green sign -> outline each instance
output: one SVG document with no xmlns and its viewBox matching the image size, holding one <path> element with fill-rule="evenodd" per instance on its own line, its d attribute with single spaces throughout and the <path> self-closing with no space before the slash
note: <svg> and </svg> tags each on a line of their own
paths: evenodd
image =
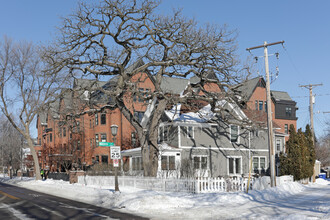
<svg viewBox="0 0 330 220">
<path fill-rule="evenodd" d="M 112 142 L 99 142 L 99 146 L 102 147 L 107 147 L 114 146 L 114 143 Z"/>
</svg>

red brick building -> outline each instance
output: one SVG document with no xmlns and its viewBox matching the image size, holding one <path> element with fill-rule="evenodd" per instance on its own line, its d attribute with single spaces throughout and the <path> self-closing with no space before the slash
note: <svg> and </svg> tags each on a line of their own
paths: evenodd
<svg viewBox="0 0 330 220">
<path fill-rule="evenodd" d="M 91 94 L 97 91 L 91 91 L 90 88 L 97 88 L 108 85 L 112 81 L 106 82 L 97 82 L 89 80 L 75 80 L 72 90 L 66 91 L 61 99 L 51 104 L 49 110 L 38 115 L 37 123 L 38 135 L 38 145 L 36 149 L 40 158 L 41 168 L 48 168 L 52 171 L 71 169 L 72 164 L 78 167 L 89 166 L 96 163 L 102 163 L 109 164 L 110 151 L 109 147 L 100 147 L 98 142 L 113 142 L 114 138 L 111 133 L 111 125 L 118 125 L 118 131 L 115 145 L 121 146 L 124 149 L 135 147 L 137 143 L 133 127 L 123 115 L 111 100 L 97 100 L 97 105 L 88 105 L 91 99 Z M 146 104 L 142 97 L 132 96 L 132 94 L 128 94 L 125 103 L 137 118 L 142 119 L 144 113 L 146 109 Z M 133 75 L 133 79 L 137 84 L 139 91 L 151 92 L 155 89 L 149 75 L 144 73 Z M 83 92 L 74 92 L 81 90 Z"/>
<path fill-rule="evenodd" d="M 287 134 L 291 123 L 297 129 L 297 123 L 296 110 L 298 109 L 296 106 L 296 102 L 291 99 L 287 92 L 279 91 L 275 91 L 271 90 L 271 96 L 272 104 L 271 102 L 272 116 L 273 122 L 275 125 L 274 127 L 278 128 L 277 131 L 282 133 Z M 249 117 L 253 120 L 252 111 L 255 118 L 266 118 L 267 114 L 266 111 L 267 107 L 266 94 L 266 83 L 264 79 L 260 77 L 256 77 L 244 83 L 239 89 L 241 93 L 242 99 L 245 109 L 250 111 Z M 286 140 L 288 140 L 288 134 Z"/>
</svg>

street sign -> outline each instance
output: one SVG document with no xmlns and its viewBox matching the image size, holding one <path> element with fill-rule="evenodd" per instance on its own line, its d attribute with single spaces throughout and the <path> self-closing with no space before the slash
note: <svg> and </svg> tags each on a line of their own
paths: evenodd
<svg viewBox="0 0 330 220">
<path fill-rule="evenodd" d="M 120 148 L 120 146 L 112 146 L 111 148 L 110 146 L 111 155 L 111 159 L 121 159 Z"/>
<path fill-rule="evenodd" d="M 102 147 L 109 147 L 114 146 L 114 143 L 112 142 L 99 142 L 99 146 Z"/>
<path fill-rule="evenodd" d="M 113 159 L 113 167 L 119 167 L 119 159 Z"/>
</svg>

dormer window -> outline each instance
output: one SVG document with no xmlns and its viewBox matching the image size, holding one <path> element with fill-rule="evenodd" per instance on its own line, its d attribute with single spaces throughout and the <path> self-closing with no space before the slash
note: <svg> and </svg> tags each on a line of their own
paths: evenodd
<svg viewBox="0 0 330 220">
<path fill-rule="evenodd" d="M 290 107 L 286 107 L 286 116 L 290 117 L 292 113 L 292 108 Z"/>
</svg>

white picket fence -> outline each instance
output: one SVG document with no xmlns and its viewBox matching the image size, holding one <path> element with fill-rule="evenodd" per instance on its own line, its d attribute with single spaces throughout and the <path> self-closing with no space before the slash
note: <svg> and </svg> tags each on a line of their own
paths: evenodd
<svg viewBox="0 0 330 220">
<path fill-rule="evenodd" d="M 118 179 L 119 187 L 123 187 L 127 186 L 142 189 L 159 191 L 172 192 L 179 192 L 202 193 L 220 192 L 237 191 L 242 191 L 246 190 L 248 179 L 246 178 L 207 178 L 185 179 L 156 178 L 125 176 L 119 176 Z M 78 183 L 88 185 L 103 186 L 110 187 L 114 187 L 114 176 L 78 176 Z M 253 181 L 251 179 L 250 188 Z"/>
<path fill-rule="evenodd" d="M 197 193 L 220 192 L 239 191 L 246 191 L 246 190 L 248 186 L 248 178 L 237 177 L 229 178 L 225 178 L 227 179 L 220 177 L 222 178 L 197 178 L 195 181 L 195 186 L 196 184 L 195 191 Z M 253 183 L 254 179 L 250 180 L 249 188 L 250 190 Z"/>
</svg>

